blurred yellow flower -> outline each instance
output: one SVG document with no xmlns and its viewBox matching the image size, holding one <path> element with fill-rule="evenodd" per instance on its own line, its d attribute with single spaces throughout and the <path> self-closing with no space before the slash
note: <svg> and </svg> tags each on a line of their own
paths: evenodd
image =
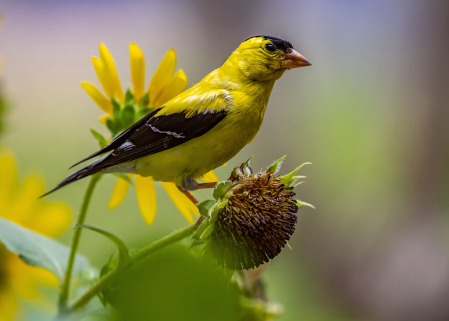
<svg viewBox="0 0 449 321">
<path fill-rule="evenodd" d="M 142 103 L 144 96 L 148 94 L 149 98 L 145 103 L 150 110 L 161 107 L 166 102 L 182 92 L 188 85 L 187 78 L 182 68 L 175 73 L 176 63 L 176 52 L 172 49 L 168 50 L 155 72 L 146 91 L 145 88 L 145 60 L 142 52 L 136 44 L 129 43 L 132 87 L 134 101 Z M 92 57 L 91 59 L 106 96 L 101 93 L 94 85 L 88 82 L 82 82 L 81 85 L 98 106 L 107 113 L 99 119 L 101 123 L 106 124 L 108 120 L 114 117 L 113 99 L 124 105 L 126 97 L 121 86 L 113 58 L 104 44 L 100 44 L 100 58 Z M 139 207 L 143 217 L 148 225 L 153 223 L 156 213 L 156 197 L 153 177 L 143 177 L 136 175 L 136 192 Z M 193 222 L 193 214 L 198 217 L 199 213 L 195 205 L 172 183 L 161 183 L 164 188 L 177 207 L 189 222 Z M 125 199 L 130 183 L 127 179 L 119 178 L 117 182 L 108 206 L 111 209 L 117 207 Z M 208 182 L 218 182 L 217 176 L 211 171 L 202 179 Z M 129 179 L 134 175 L 128 175 Z"/>
<path fill-rule="evenodd" d="M 60 235 L 70 224 L 72 217 L 72 212 L 65 204 L 56 202 L 48 203 L 38 198 L 44 191 L 44 182 L 39 176 L 33 175 L 27 176 L 22 184 L 18 184 L 17 170 L 13 155 L 9 152 L 0 152 L 0 216 L 43 235 L 54 237 Z M 10 252 L 0 243 L 0 321 L 14 320 L 14 316 L 18 311 L 18 299 L 32 300 L 41 304 L 46 302 L 45 298 L 38 290 L 38 285 L 58 286 L 58 279 L 48 271 L 40 268 L 30 266 L 21 261 L 17 255 Z"/>
</svg>

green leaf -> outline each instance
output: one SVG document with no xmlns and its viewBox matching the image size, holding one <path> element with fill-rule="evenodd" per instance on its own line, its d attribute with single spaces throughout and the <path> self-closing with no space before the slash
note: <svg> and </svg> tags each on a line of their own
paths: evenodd
<svg viewBox="0 0 449 321">
<path fill-rule="evenodd" d="M 125 95 L 125 104 L 130 103 L 134 103 L 134 96 L 130 88 L 128 88 Z"/>
<path fill-rule="evenodd" d="M 12 252 L 18 254 L 21 259 L 26 263 L 33 266 L 41 267 L 53 273 L 59 280 L 62 285 L 65 276 L 70 249 L 53 239 L 41 235 L 35 232 L 20 226 L 4 218 L 0 218 L 0 242 L 4 244 L 7 249 Z M 77 254 L 72 273 L 77 274 L 90 265 L 84 256 Z"/>
<path fill-rule="evenodd" d="M 211 207 L 215 204 L 215 201 L 213 200 L 206 200 L 202 202 L 198 204 L 197 203 L 197 207 L 199 211 L 202 216 L 208 216 L 208 212 Z"/>
<path fill-rule="evenodd" d="M 271 164 L 270 164 L 266 171 L 266 173 L 276 173 L 281 167 L 281 163 L 282 165 L 283 159 L 287 156 L 285 155 Z"/>
<path fill-rule="evenodd" d="M 75 227 L 78 228 L 84 228 L 89 229 L 98 233 L 106 237 L 117 245 L 118 251 L 119 253 L 117 269 L 121 269 L 126 267 L 127 266 L 131 263 L 131 260 L 129 255 L 129 251 L 127 247 L 123 241 L 113 234 L 104 230 L 92 226 L 81 224 L 76 224 Z"/>
<path fill-rule="evenodd" d="M 134 124 L 135 116 L 135 110 L 133 105 L 126 105 L 123 109 L 121 113 L 121 118 L 123 126 L 127 128 Z"/>
<path fill-rule="evenodd" d="M 131 178 L 127 176 L 127 175 L 123 173 L 120 173 L 116 172 L 118 173 L 113 173 L 111 174 L 119 178 L 123 179 L 129 183 L 129 184 L 134 185 L 134 183 Z"/>
<path fill-rule="evenodd" d="M 223 196 L 224 196 L 226 192 L 230 190 L 232 188 L 233 184 L 231 181 L 223 181 L 216 184 L 216 185 L 213 191 L 213 197 L 217 200 L 218 200 Z"/>
<path fill-rule="evenodd" d="M 100 147 L 103 148 L 108 145 L 108 143 L 106 139 L 99 133 L 93 129 L 90 130 L 95 139 L 99 142 Z"/>
<path fill-rule="evenodd" d="M 298 170 L 302 168 L 305 165 L 310 164 L 312 163 L 307 162 L 305 163 L 304 163 L 298 167 L 290 173 L 281 177 L 281 181 L 284 185 L 289 186 L 293 183 L 293 181 L 299 178 L 303 178 L 306 176 L 294 176 Z"/>
</svg>

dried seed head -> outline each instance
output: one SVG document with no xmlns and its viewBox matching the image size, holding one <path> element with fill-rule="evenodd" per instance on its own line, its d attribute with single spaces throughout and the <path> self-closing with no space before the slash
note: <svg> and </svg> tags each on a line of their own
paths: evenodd
<svg viewBox="0 0 449 321">
<path fill-rule="evenodd" d="M 294 199 L 295 193 L 292 191 L 293 187 L 287 186 L 282 183 L 282 178 L 269 171 L 269 173 L 236 175 L 231 178 L 235 184 L 227 193 L 228 202 L 224 208 L 220 210 L 217 221 L 215 222 L 213 231 L 210 235 L 208 247 L 213 253 L 221 265 L 229 269 L 241 270 L 254 268 L 272 259 L 280 253 L 294 231 L 297 218 L 298 205 Z"/>
</svg>

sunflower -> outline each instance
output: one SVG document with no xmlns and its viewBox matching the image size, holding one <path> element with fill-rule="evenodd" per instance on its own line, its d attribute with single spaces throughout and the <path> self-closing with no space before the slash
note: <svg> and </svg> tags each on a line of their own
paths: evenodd
<svg viewBox="0 0 449 321">
<path fill-rule="evenodd" d="M 30 175 L 26 177 L 23 183 L 19 184 L 17 177 L 17 170 L 13 155 L 9 152 L 0 152 L 0 216 L 24 227 L 46 236 L 55 237 L 61 234 L 71 222 L 72 212 L 65 204 L 56 202 L 48 203 L 38 198 L 44 191 L 43 179 L 36 175 Z M 38 285 L 58 286 L 58 279 L 48 271 L 25 264 L 16 254 L 9 252 L 0 242 L 0 321 L 13 320 L 19 308 L 18 299 L 25 299 L 37 302 L 41 305 L 48 302 L 38 289 Z"/>
<path fill-rule="evenodd" d="M 168 50 L 155 72 L 146 90 L 145 89 L 145 61 L 141 49 L 134 43 L 129 44 L 132 87 L 125 94 L 122 88 L 120 82 L 112 56 L 104 44 L 100 44 L 100 58 L 92 57 L 91 59 L 100 82 L 106 95 L 89 82 L 82 82 L 81 85 L 98 106 L 107 113 L 100 118 L 100 122 L 108 127 L 113 137 L 133 123 L 150 112 L 159 107 L 183 91 L 188 85 L 187 78 L 182 68 L 175 73 L 176 63 L 176 52 L 172 49 Z M 136 175 L 135 181 L 138 204 L 143 217 L 148 225 L 152 224 L 156 215 L 156 196 L 154 182 L 152 177 L 143 177 Z M 198 217 L 199 213 L 195 205 L 172 183 L 163 182 L 162 185 L 178 209 L 189 222 L 193 222 L 193 214 Z M 108 206 L 111 210 L 121 204 L 125 197 L 132 179 L 134 175 L 129 174 L 118 178 Z M 218 182 L 217 176 L 212 171 L 204 176 L 203 180 L 207 182 Z M 93 132 L 97 139 L 104 144 L 105 140 L 97 133 Z"/>
</svg>

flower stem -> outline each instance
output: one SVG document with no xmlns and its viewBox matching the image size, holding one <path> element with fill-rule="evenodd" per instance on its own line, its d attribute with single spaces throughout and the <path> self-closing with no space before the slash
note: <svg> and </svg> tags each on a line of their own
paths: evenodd
<svg viewBox="0 0 449 321">
<path fill-rule="evenodd" d="M 83 307 L 106 286 L 114 281 L 120 274 L 122 272 L 128 269 L 135 264 L 135 263 L 144 259 L 153 253 L 167 246 L 175 243 L 191 235 L 196 229 L 195 222 L 185 228 L 154 242 L 135 253 L 130 257 L 132 263 L 128 265 L 125 269 L 117 269 L 112 270 L 105 275 L 72 305 L 68 310 L 69 313 L 74 311 Z"/>
<path fill-rule="evenodd" d="M 66 309 L 67 302 L 69 294 L 71 279 L 72 271 L 79 242 L 81 235 L 82 229 L 79 228 L 75 230 L 72 241 L 71 249 L 70 253 L 63 285 L 62 284 L 59 300 L 59 306 L 60 312 Z M 92 176 L 86 191 L 80 211 L 78 218 L 77 224 L 83 224 L 85 220 L 86 215 L 93 192 L 97 183 L 102 176 L 97 174 Z"/>
</svg>

